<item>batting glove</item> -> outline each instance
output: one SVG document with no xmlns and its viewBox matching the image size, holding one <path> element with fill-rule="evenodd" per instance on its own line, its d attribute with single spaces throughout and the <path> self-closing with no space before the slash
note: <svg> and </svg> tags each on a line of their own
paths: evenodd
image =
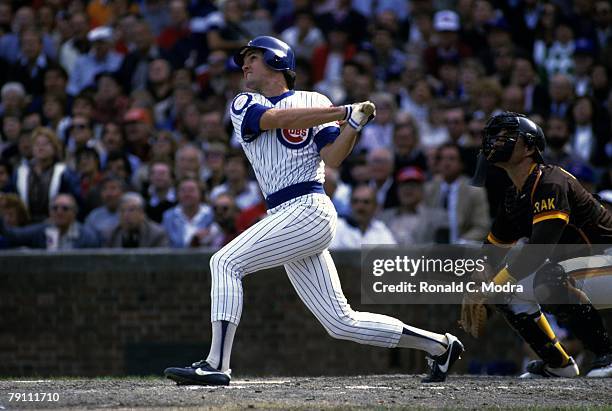
<svg viewBox="0 0 612 411">
<path fill-rule="evenodd" d="M 345 116 L 343 120 L 347 121 L 348 124 L 357 131 L 359 131 L 369 122 L 375 117 L 376 113 L 376 108 L 374 103 L 367 101 L 343 106 L 345 109 Z"/>
</svg>

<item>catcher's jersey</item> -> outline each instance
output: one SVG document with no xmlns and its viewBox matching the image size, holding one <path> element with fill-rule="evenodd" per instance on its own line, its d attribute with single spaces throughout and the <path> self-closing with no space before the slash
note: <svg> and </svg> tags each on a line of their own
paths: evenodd
<svg viewBox="0 0 612 411">
<path fill-rule="evenodd" d="M 271 108 L 285 109 L 290 108 L 329 107 L 333 105 L 325 95 L 313 92 L 291 90 L 281 95 L 274 97 L 266 97 L 257 93 L 244 92 L 237 95 L 233 100 L 231 106 L 231 118 L 236 135 L 252 165 L 262 191 L 266 196 L 293 184 L 311 181 L 324 183 L 324 164 L 319 153 L 325 145 L 335 140 L 339 134 L 338 124 L 333 122 L 301 130 L 276 129 L 270 130 L 260 130 L 259 121 L 264 112 Z"/>
<path fill-rule="evenodd" d="M 535 242 L 532 234 L 536 225 L 545 225 L 550 222 L 562 220 L 566 223 L 559 244 L 579 244 L 583 243 L 600 244 L 610 244 L 612 240 L 612 216 L 599 201 L 586 190 L 575 177 L 560 167 L 549 165 L 537 165 L 533 169 L 521 190 L 517 192 L 513 186 L 507 190 L 505 203 L 500 209 L 487 240 L 494 244 L 505 244 L 512 243 L 522 237 L 530 237 L 530 243 Z M 545 235 L 535 241 L 539 244 L 547 244 Z"/>
</svg>

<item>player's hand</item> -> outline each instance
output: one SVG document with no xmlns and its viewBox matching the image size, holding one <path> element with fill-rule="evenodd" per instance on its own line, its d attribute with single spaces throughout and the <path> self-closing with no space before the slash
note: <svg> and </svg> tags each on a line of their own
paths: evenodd
<svg viewBox="0 0 612 411">
<path fill-rule="evenodd" d="M 370 121 L 376 116 L 376 109 L 375 104 L 369 101 L 362 102 L 343 106 L 346 110 L 344 120 L 353 128 L 357 131 L 359 131 Z"/>
</svg>

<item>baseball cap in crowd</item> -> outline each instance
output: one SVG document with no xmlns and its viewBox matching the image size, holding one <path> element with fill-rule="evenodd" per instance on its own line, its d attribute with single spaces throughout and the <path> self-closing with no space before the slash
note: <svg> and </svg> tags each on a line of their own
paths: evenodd
<svg viewBox="0 0 612 411">
<path fill-rule="evenodd" d="M 433 26 L 436 31 L 458 31 L 460 27 L 459 15 L 455 12 L 451 10 L 442 10 L 435 13 L 434 17 Z"/>
<path fill-rule="evenodd" d="M 403 168 L 398 172 L 396 176 L 396 180 L 398 183 L 409 182 L 416 182 L 423 183 L 425 180 L 425 176 L 419 167 L 409 166 L 404 168 Z"/>
<path fill-rule="evenodd" d="M 583 55 L 589 55 L 593 56 L 595 53 L 595 46 L 592 40 L 587 38 L 579 38 L 575 40 L 575 45 L 574 54 Z"/>
<path fill-rule="evenodd" d="M 152 123 L 151 118 L 147 110 L 142 108 L 130 108 L 124 116 L 123 121 L 126 123 L 137 122 L 141 122 L 150 124 Z"/>
<path fill-rule="evenodd" d="M 109 27 L 105 26 L 101 26 L 93 29 L 88 33 L 87 38 L 89 42 L 104 41 L 111 41 L 113 36 L 113 30 Z"/>
</svg>

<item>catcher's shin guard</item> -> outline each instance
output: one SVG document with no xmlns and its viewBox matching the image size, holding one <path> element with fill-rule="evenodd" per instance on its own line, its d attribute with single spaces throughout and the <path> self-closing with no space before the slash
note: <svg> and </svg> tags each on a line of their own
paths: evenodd
<svg viewBox="0 0 612 411">
<path fill-rule="evenodd" d="M 533 314 L 519 313 L 515 313 L 507 306 L 498 306 L 499 310 L 504 316 L 506 320 L 519 335 L 525 340 L 538 356 L 544 360 L 546 364 L 552 367 L 563 367 L 570 361 L 570 357 L 565 351 L 561 344 L 557 339 L 544 314 L 540 310 Z"/>
<path fill-rule="evenodd" d="M 600 314 L 590 301 L 587 295 L 581 290 L 576 288 L 574 280 L 566 273 L 564 268 L 558 264 L 547 264 L 537 272 L 534 281 L 534 287 L 535 295 L 543 311 L 554 314 L 561 324 L 567 327 L 583 344 L 585 348 L 593 352 L 596 356 L 600 356 L 612 353 L 612 344 L 608 333 Z"/>
<path fill-rule="evenodd" d="M 591 303 L 575 304 L 543 305 L 542 309 L 555 315 L 561 325 L 566 326 L 576 338 L 583 343 L 584 348 L 592 352 L 597 356 L 600 356 L 612 353 L 612 346 L 608 332 L 598 311 Z"/>
</svg>

